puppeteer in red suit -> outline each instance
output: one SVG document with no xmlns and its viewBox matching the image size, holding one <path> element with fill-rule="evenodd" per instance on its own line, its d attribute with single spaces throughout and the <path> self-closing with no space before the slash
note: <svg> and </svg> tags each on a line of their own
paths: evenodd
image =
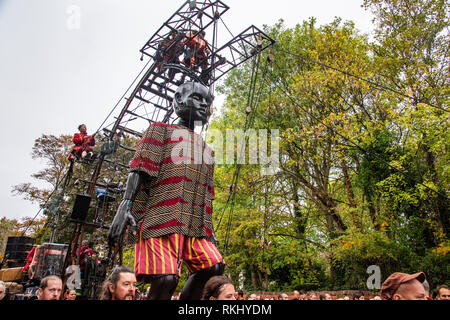
<svg viewBox="0 0 450 320">
<path fill-rule="evenodd" d="M 88 160 L 93 159 L 94 155 L 92 148 L 96 143 L 94 136 L 87 135 L 87 128 L 85 124 L 83 124 L 78 127 L 79 133 L 75 133 L 73 139 L 73 143 L 76 145 L 72 149 L 71 153 L 68 159 L 70 162 L 74 156 L 81 160 L 83 159 Z"/>
</svg>

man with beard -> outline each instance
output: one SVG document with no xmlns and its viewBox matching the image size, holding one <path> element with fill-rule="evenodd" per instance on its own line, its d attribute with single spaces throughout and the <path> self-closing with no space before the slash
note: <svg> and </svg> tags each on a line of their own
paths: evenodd
<svg viewBox="0 0 450 320">
<path fill-rule="evenodd" d="M 124 266 L 120 266 L 115 268 L 109 276 L 103 283 L 102 289 L 99 295 L 99 300 L 134 300 L 136 293 L 136 278 L 134 272 L 128 267 Z"/>
</svg>

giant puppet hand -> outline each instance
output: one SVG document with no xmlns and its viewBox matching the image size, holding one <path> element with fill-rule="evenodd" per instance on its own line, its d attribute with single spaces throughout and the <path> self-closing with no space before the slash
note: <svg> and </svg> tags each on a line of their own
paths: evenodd
<svg viewBox="0 0 450 320">
<path fill-rule="evenodd" d="M 145 173 L 131 172 L 128 178 L 125 194 L 123 200 L 119 206 L 109 231 L 108 238 L 109 246 L 114 247 L 120 240 L 120 238 L 123 233 L 129 224 L 133 233 L 137 233 L 137 225 L 135 220 L 131 212 L 132 204 L 143 182 Z"/>
</svg>

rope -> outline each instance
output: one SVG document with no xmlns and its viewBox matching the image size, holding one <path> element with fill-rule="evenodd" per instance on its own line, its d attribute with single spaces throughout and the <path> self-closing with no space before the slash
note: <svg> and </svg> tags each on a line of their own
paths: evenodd
<svg viewBox="0 0 450 320">
<path fill-rule="evenodd" d="M 250 122 L 251 124 L 254 119 L 254 117 L 256 109 L 255 108 L 251 108 L 251 113 L 246 115 L 246 118 L 244 127 L 245 133 L 247 130 Z M 216 231 L 220 228 L 223 217 L 233 195 L 233 190 L 237 189 L 234 187 L 231 191 L 222 213 L 221 217 L 217 226 Z M 257 102 L 258 102 L 261 96 L 262 89 L 267 78 L 267 75 L 268 65 L 266 65 L 266 69 L 264 71 L 264 76 L 263 74 L 264 82 L 262 87 L 261 85 L 259 96 L 257 100 Z M 237 186 L 236 176 L 237 170 L 236 170 L 233 176 L 232 182 L 232 186 L 236 184 Z M 254 79 L 252 75 L 251 85 L 249 86 L 252 87 Z M 251 92 L 249 90 L 249 102 L 250 100 L 250 96 Z M 242 150 L 241 152 L 241 156 L 243 155 Z M 237 167 L 240 167 L 239 163 Z M 253 68 L 252 70 L 252 74 L 253 74 Z M 248 106 L 252 106 L 254 105 L 250 105 Z M 245 146 L 245 142 L 244 140 L 244 144 Z"/>
<path fill-rule="evenodd" d="M 221 16 L 220 19 L 223 24 L 232 37 L 233 38 L 235 38 L 233 34 L 227 26 L 223 20 Z"/>
<path fill-rule="evenodd" d="M 262 90 L 264 86 L 267 76 L 268 65 L 267 63 L 263 75 L 263 82 L 258 93 L 258 97 L 255 101 L 256 81 L 258 77 L 261 53 L 259 53 L 256 60 L 254 60 L 254 64 L 252 68 L 252 74 L 249 94 L 248 99 L 248 107 L 252 109 L 247 114 L 244 129 L 246 133 L 248 129 L 252 125 L 255 118 L 257 108 L 255 107 L 259 101 L 262 95 Z M 226 210 L 231 200 L 231 206 L 229 218 L 227 226 L 225 239 L 224 250 L 224 254 L 225 256 L 228 249 L 231 227 L 234 210 L 235 199 L 237 187 L 238 182 L 242 165 L 240 164 L 243 154 L 244 154 L 243 150 L 246 144 L 245 136 L 244 139 L 243 144 L 241 147 L 240 159 L 233 177 L 232 184 L 229 196 L 218 225 L 217 230 L 219 229 Z"/>
<path fill-rule="evenodd" d="M 399 91 L 385 86 L 374 82 L 370 80 L 363 78 L 343 70 L 328 65 L 319 61 L 312 59 L 308 58 L 301 54 L 297 54 L 278 48 L 275 50 L 297 57 L 301 59 L 306 60 L 319 65 L 326 68 L 339 72 L 350 77 L 352 77 L 358 80 L 363 81 L 377 88 L 394 93 L 408 99 L 415 100 L 415 98 L 411 96 L 405 94 Z M 422 103 L 445 112 L 450 112 L 449 110 L 443 108 L 424 101 L 419 101 L 419 103 Z"/>
<path fill-rule="evenodd" d="M 450 199 L 447 196 L 436 190 L 435 190 L 428 186 L 420 182 L 418 182 L 403 171 L 395 167 L 383 159 L 377 154 L 375 154 L 363 148 L 359 145 L 335 130 L 312 114 L 292 97 L 292 95 L 277 82 L 272 79 L 272 83 L 278 86 L 278 87 L 283 93 L 287 97 L 291 100 L 291 102 L 300 108 L 312 118 L 319 123 L 324 126 L 329 130 L 339 136 L 343 139 L 348 142 L 354 147 L 355 147 L 364 153 L 370 155 L 375 156 L 379 160 L 388 166 L 392 169 L 400 173 L 418 184 L 448 200 Z M 287 88 L 287 84 L 283 83 L 284 87 Z"/>
<path fill-rule="evenodd" d="M 22 232 L 21 236 L 24 236 L 35 220 L 39 215 L 40 213 L 46 206 L 52 197 L 55 192 L 56 192 L 60 185 L 66 178 L 68 176 L 71 169 L 70 167 L 69 169 L 66 173 L 61 180 L 62 181 L 57 181 L 55 188 L 48 197 L 44 204 L 42 205 L 40 209 L 30 222 L 26 229 Z"/>
<path fill-rule="evenodd" d="M 151 59 L 149 59 L 149 60 L 145 65 L 141 71 L 128 88 L 116 104 L 110 112 L 106 118 L 102 123 L 94 134 L 93 136 L 94 136 L 99 133 L 102 128 L 106 122 L 115 110 L 119 105 L 126 95 L 140 77 L 143 72 L 144 72 L 151 61 Z M 114 124 L 116 122 L 115 120 Z"/>
</svg>

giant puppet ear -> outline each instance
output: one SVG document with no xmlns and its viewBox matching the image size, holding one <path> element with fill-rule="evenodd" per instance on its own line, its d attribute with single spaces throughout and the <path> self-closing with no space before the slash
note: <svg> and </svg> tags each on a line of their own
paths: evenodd
<svg viewBox="0 0 450 320">
<path fill-rule="evenodd" d="M 186 103 L 188 96 L 186 93 L 185 84 L 182 84 L 176 91 L 174 97 L 173 104 L 175 112 L 180 117 L 186 107 Z"/>
<path fill-rule="evenodd" d="M 173 101 L 175 110 L 179 110 L 182 104 L 182 97 L 181 92 L 177 91 L 175 94 L 174 99 Z"/>
</svg>

